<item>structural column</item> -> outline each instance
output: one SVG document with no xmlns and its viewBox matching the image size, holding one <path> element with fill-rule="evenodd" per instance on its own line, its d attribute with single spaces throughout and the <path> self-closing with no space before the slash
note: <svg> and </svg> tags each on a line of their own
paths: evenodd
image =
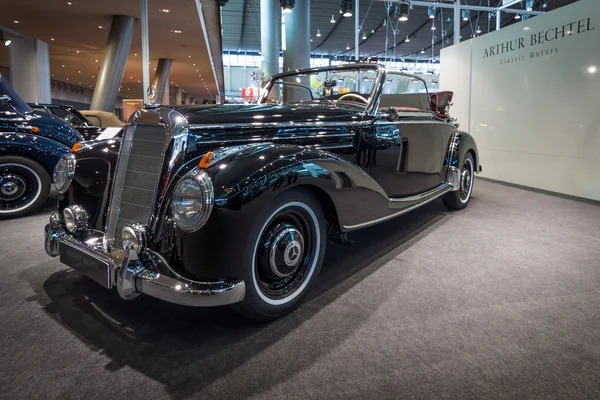
<svg viewBox="0 0 600 400">
<path fill-rule="evenodd" d="M 310 67 L 310 55 L 311 51 L 310 44 L 310 0 L 297 0 L 293 9 L 292 13 L 285 15 L 285 35 L 286 45 L 283 54 L 283 70 L 286 71 Z"/>
<path fill-rule="evenodd" d="M 262 66 L 262 72 L 268 77 L 279 73 L 279 59 L 280 37 L 279 33 L 281 24 L 280 5 L 280 0 L 261 0 L 260 4 L 261 20 L 261 44 Z"/>
<path fill-rule="evenodd" d="M 175 104 L 178 105 L 184 104 L 182 102 L 183 99 L 181 87 L 177 86 L 175 88 Z"/>
<path fill-rule="evenodd" d="M 9 47 L 9 61 L 12 86 L 17 93 L 27 102 L 51 103 L 51 91 L 49 55 L 48 45 L 43 41 L 36 39 L 22 37 L 14 39 Z"/>
<path fill-rule="evenodd" d="M 502 14 L 500 10 L 499 9 L 496 13 L 496 30 L 499 30 L 501 27 L 501 18 Z"/>
<path fill-rule="evenodd" d="M 162 99 L 161 101 L 160 99 L 160 103 L 164 105 L 168 105 L 171 104 L 170 97 L 170 87 L 168 83 L 167 84 L 165 87 L 164 93 Z"/>
<path fill-rule="evenodd" d="M 156 95 L 155 102 L 159 102 L 163 101 L 165 90 L 167 93 L 167 97 L 169 91 L 168 86 L 169 80 L 169 76 L 172 63 L 172 59 L 159 58 L 154 78 L 152 84 L 156 90 Z"/>
<path fill-rule="evenodd" d="M 110 30 L 108 37 L 104 56 L 97 80 L 96 85 L 91 104 L 91 109 L 113 112 L 119 88 L 122 79 L 128 54 L 131 44 L 137 19 L 131 16 L 117 15 L 113 17 Z"/>
<path fill-rule="evenodd" d="M 454 18 L 453 22 L 454 26 L 454 44 L 456 44 L 460 43 L 460 31 L 461 17 L 460 0 L 456 0 L 454 6 Z"/>
</svg>

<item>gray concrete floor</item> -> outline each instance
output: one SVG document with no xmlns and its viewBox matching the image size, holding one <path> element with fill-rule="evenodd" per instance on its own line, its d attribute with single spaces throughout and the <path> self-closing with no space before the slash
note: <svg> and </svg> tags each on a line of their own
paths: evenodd
<svg viewBox="0 0 600 400">
<path fill-rule="evenodd" d="M 261 325 L 249 323 L 226 308 L 194 309 L 168 304 L 144 296 L 128 303 L 45 255 L 42 230 L 50 210 L 27 218 L 0 222 L 0 371 L 1 399 L 234 398 L 304 399 L 497 398 L 600 398 L 600 206 L 478 180 L 470 206 L 462 212 L 449 213 L 438 200 L 404 217 L 350 235 L 358 243 L 352 248 L 330 243 L 321 279 L 299 310 L 273 323 Z"/>
</svg>

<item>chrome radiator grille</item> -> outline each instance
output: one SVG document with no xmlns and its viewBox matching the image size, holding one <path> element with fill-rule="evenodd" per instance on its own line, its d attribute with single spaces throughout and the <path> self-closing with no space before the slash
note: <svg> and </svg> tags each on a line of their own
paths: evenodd
<svg viewBox="0 0 600 400">
<path fill-rule="evenodd" d="M 121 231 L 126 224 L 136 223 L 147 224 L 151 213 L 156 189 L 160 174 L 164 148 L 166 137 L 164 128 L 159 126 L 139 125 L 133 125 L 127 127 L 124 133 L 118 161 L 118 165 L 113 185 L 113 189 L 108 218 L 107 233 L 109 244 L 121 249 Z"/>
</svg>

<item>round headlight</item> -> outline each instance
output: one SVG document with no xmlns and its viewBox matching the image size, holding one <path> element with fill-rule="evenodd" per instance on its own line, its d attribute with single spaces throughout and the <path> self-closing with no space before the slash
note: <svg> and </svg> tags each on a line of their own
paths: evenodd
<svg viewBox="0 0 600 400">
<path fill-rule="evenodd" d="M 65 208 L 63 212 L 63 216 L 66 227 L 69 232 L 74 233 L 77 229 L 75 221 L 75 216 L 73 210 L 69 208 Z"/>
<path fill-rule="evenodd" d="M 79 229 L 83 229 L 87 227 L 88 223 L 88 214 L 82 207 L 77 205 L 66 207 L 63 211 L 63 219 L 65 223 L 67 230 L 71 233 L 75 233 Z"/>
<path fill-rule="evenodd" d="M 130 246 L 136 253 L 140 253 L 140 251 L 146 247 L 146 235 L 142 227 L 137 225 L 135 226 L 127 226 L 123 228 L 121 237 L 122 239 L 122 245 L 123 249 L 127 249 Z"/>
<path fill-rule="evenodd" d="M 172 207 L 175 221 L 178 227 L 186 232 L 194 232 L 201 228 L 207 221 L 211 213 L 214 200 L 214 193 L 211 180 L 205 172 L 197 170 L 184 176 L 177 184 L 174 191 Z"/>
<path fill-rule="evenodd" d="M 54 169 L 53 174 L 53 182 L 55 187 L 57 191 L 61 194 L 65 193 L 70 185 L 74 175 L 76 164 L 75 158 L 73 154 L 67 154 L 60 159 Z"/>
</svg>

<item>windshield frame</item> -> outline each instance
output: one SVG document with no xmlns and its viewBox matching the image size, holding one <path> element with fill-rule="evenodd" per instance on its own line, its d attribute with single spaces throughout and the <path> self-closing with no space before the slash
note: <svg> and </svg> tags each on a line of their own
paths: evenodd
<svg viewBox="0 0 600 400">
<path fill-rule="evenodd" d="M 377 73 L 373 91 L 365 108 L 364 112 L 370 115 L 376 115 L 381 93 L 383 89 L 383 84 L 386 73 L 385 66 L 378 64 L 373 64 L 359 63 L 351 64 L 350 64 L 303 69 L 291 71 L 274 75 L 264 82 L 261 88 L 257 102 L 259 104 L 267 104 L 265 101 L 276 80 L 279 80 L 288 77 L 303 74 L 308 74 L 331 71 L 350 70 L 357 70 L 361 69 L 368 70 L 375 70 Z"/>
</svg>

